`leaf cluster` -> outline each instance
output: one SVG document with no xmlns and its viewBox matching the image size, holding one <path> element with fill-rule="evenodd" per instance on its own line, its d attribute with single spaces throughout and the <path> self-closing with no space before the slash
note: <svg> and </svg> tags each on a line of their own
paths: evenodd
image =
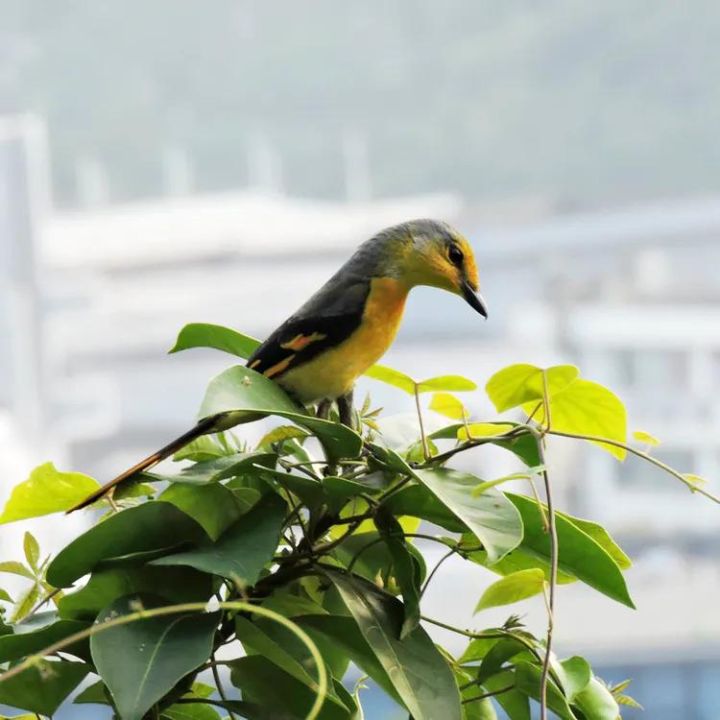
<svg viewBox="0 0 720 720">
<path fill-rule="evenodd" d="M 199 416 L 223 418 L 227 428 L 270 416 L 281 421 L 251 448 L 227 432 L 200 438 L 177 454 L 177 472 L 145 474 L 134 487 L 100 503 L 97 523 L 45 562 L 32 536 L 25 536 L 26 564 L 2 562 L 0 571 L 21 575 L 33 585 L 0 629 L 0 703 L 50 717 L 88 676 L 93 680 L 73 701 L 108 705 L 121 720 L 217 720 L 221 718 L 357 720 L 363 717 L 361 689 L 348 689 L 348 669 L 352 663 L 416 720 L 471 720 L 494 718 L 499 707 L 513 720 L 530 720 L 535 702 L 568 720 L 617 720 L 621 704 L 632 704 L 625 685 L 608 688 L 582 657 L 556 658 L 548 637 L 535 636 L 512 615 L 503 626 L 470 631 L 422 614 L 422 596 L 439 575 L 426 565 L 430 544 L 443 547 L 442 562 L 451 557 L 485 568 L 497 579 L 479 594 L 477 611 L 518 602 L 578 581 L 616 602 L 633 607 L 625 576 L 631 562 L 607 531 L 595 522 L 565 514 L 538 500 L 534 481 L 548 476 L 543 457 L 547 435 L 558 434 L 592 441 L 621 460 L 628 451 L 645 454 L 627 445 L 625 408 L 616 396 L 567 365 L 546 369 L 516 364 L 492 376 L 485 389 L 499 412 L 513 412 L 512 418 L 479 422 L 453 393 L 475 390 L 474 382 L 451 375 L 419 382 L 388 368 L 375 368 L 368 374 L 416 396 L 419 438 L 404 448 L 392 444 L 383 436 L 383 418 L 366 404 L 356 431 L 298 406 L 271 381 L 238 364 L 211 381 Z M 0 520 L 6 522 L 69 508 L 97 485 L 85 475 L 60 472 L 46 463 L 16 488 Z M 507 477 L 487 480 L 451 467 L 455 455 L 492 444 L 514 454 L 523 470 Z M 246 358 L 256 341 L 226 328 L 194 324 L 184 329 L 174 350 L 210 346 Z M 433 642 L 426 628 L 433 623 L 467 638 L 467 647 L 458 658 Z M 453 419 L 452 424 L 426 435 L 420 394 L 433 392 L 429 408 Z M 518 482 L 532 491 L 517 493 Z"/>
</svg>

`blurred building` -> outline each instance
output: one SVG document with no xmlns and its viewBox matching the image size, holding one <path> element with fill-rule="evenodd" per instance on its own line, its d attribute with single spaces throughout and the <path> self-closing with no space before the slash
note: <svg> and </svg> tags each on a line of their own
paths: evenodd
<svg viewBox="0 0 720 720">
<path fill-rule="evenodd" d="M 42 127 L 24 120 L 5 123 L 0 134 L 0 325 L 5 341 L 0 346 L 0 426 L 4 500 L 24 469 L 46 457 L 105 480 L 191 423 L 208 379 L 234 361 L 218 352 L 194 351 L 166 357 L 180 327 L 191 320 L 225 324 L 262 338 L 328 277 L 360 241 L 386 225 L 417 216 L 443 216 L 466 231 L 476 247 L 491 320 L 485 324 L 457 298 L 425 288 L 416 290 L 398 341 L 386 360 L 418 377 L 459 371 L 480 380 L 511 362 L 577 362 L 585 376 L 607 384 L 626 401 L 633 429 L 647 430 L 665 441 L 656 454 L 684 472 L 720 478 L 720 411 L 713 400 L 720 392 L 720 289 L 715 278 L 720 258 L 720 198 L 678 199 L 661 204 L 560 216 L 535 212 L 531 222 L 502 222 L 452 195 L 346 202 L 304 200 L 253 191 L 184 196 L 70 212 L 52 212 L 45 198 Z M 604 522 L 640 559 L 640 569 L 629 577 L 646 608 L 656 606 L 673 612 L 692 600 L 693 612 L 678 618 L 658 637 L 657 613 L 597 612 L 593 625 L 583 624 L 568 603 L 559 638 L 572 649 L 580 632 L 588 653 L 611 667 L 621 664 L 613 650 L 630 638 L 637 655 L 621 662 L 639 671 L 662 656 L 720 659 L 720 626 L 712 600 L 720 589 L 717 569 L 702 557 L 718 550 L 717 509 L 651 467 L 629 460 L 622 466 L 599 450 L 555 443 L 552 454 L 563 509 Z M 488 478 L 504 472 L 513 460 L 498 451 L 488 463 L 479 453 L 464 461 Z M 389 412 L 408 410 L 407 399 L 387 387 L 361 382 Z M 480 393 L 470 404 L 480 418 L 493 412 Z"/>
</svg>

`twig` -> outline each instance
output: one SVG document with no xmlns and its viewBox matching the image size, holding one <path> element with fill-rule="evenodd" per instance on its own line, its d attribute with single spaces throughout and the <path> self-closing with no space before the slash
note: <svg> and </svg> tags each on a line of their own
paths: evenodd
<svg viewBox="0 0 720 720">
<path fill-rule="evenodd" d="M 515 688 L 515 685 L 513 684 L 495 691 L 489 692 L 484 693 L 474 697 L 462 700 L 463 705 L 489 698 L 509 692 Z"/>
<path fill-rule="evenodd" d="M 430 458 L 430 453 L 427 438 L 425 431 L 421 408 L 419 388 L 417 382 L 414 385 L 414 394 L 419 423 L 424 459 L 427 464 Z"/>
<path fill-rule="evenodd" d="M 214 650 L 211 655 L 211 668 L 216 687 L 221 698 L 226 704 L 228 701 L 219 673 Z M 232 711 L 228 707 L 228 716 L 229 720 L 236 720 L 236 717 Z"/>
<path fill-rule="evenodd" d="M 544 435 L 536 435 L 537 447 L 541 465 L 547 505 L 547 526 L 550 542 L 550 570 L 549 587 L 546 599 L 548 620 L 547 627 L 545 654 L 543 660 L 540 687 L 540 720 L 547 720 L 547 692 L 550 670 L 554 625 L 555 602 L 558 568 L 558 540 L 551 486 L 546 464 L 544 442 Z M 546 433 L 551 431 L 550 414 L 550 404 L 547 378 L 547 374 L 543 370 L 543 399 L 545 410 Z"/>
<path fill-rule="evenodd" d="M 678 472 L 670 466 L 647 453 L 637 449 L 625 443 L 611 439 L 598 436 L 588 435 L 550 430 L 548 434 L 561 437 L 584 440 L 608 445 L 623 449 L 632 454 L 645 460 L 663 470 L 679 480 L 689 488 L 692 492 L 700 494 L 714 502 L 720 505 L 720 497 L 717 496 L 699 487 L 685 478 L 682 473 Z"/>
</svg>

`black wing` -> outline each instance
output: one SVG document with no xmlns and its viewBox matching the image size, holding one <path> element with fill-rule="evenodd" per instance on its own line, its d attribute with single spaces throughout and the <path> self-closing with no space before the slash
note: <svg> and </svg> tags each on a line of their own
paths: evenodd
<svg viewBox="0 0 720 720">
<path fill-rule="evenodd" d="M 297 367 L 327 350 L 337 346 L 352 335 L 361 323 L 366 300 L 370 289 L 369 280 L 359 277 L 349 277 L 345 274 L 338 273 L 296 313 L 275 330 L 247 361 L 248 367 L 271 378 L 277 378 L 290 369 Z"/>
</svg>

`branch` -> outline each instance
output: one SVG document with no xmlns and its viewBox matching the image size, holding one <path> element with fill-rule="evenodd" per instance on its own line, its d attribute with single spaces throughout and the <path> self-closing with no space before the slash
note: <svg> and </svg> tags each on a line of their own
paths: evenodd
<svg viewBox="0 0 720 720">
<path fill-rule="evenodd" d="M 680 481 L 688 487 L 691 491 L 702 495 L 714 502 L 720 505 L 720 497 L 717 496 L 701 488 L 686 479 L 684 475 L 646 452 L 637 449 L 625 443 L 604 437 L 565 432 L 554 430 L 547 430 L 548 434 L 561 437 L 584 440 L 604 444 L 623 449 L 632 454 L 645 460 L 663 470 Z"/>
</svg>

